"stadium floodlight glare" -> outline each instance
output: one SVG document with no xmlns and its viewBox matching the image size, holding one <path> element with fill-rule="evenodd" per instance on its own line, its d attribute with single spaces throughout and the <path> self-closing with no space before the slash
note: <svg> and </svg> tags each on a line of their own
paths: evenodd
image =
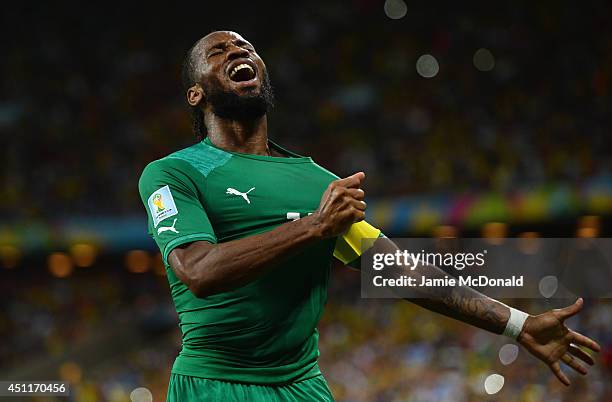
<svg viewBox="0 0 612 402">
<path fill-rule="evenodd" d="M 406 3 L 402 0 L 386 0 L 384 5 L 384 9 L 385 13 L 389 18 L 394 19 L 401 19 L 406 15 L 407 11 L 407 7 Z"/>
<path fill-rule="evenodd" d="M 438 62 L 435 57 L 429 54 L 424 54 L 418 58 L 416 65 L 416 69 L 419 75 L 425 78 L 433 78 L 438 74 L 439 70 L 439 66 Z"/>
</svg>

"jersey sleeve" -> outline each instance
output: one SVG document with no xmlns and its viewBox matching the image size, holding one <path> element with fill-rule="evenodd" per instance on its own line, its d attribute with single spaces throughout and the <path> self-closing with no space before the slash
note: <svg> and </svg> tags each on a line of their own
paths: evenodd
<svg viewBox="0 0 612 402">
<path fill-rule="evenodd" d="M 217 239 L 210 221 L 205 210 L 196 185 L 194 181 L 199 173 L 197 171 L 191 172 L 177 161 L 172 162 L 163 159 L 150 163 L 144 170 L 139 181 L 139 193 L 146 210 L 148 218 L 148 233 L 153 237 L 161 252 L 164 263 L 168 266 L 168 255 L 176 246 L 195 241 L 204 240 L 216 244 Z"/>
<path fill-rule="evenodd" d="M 360 257 L 365 250 L 362 250 L 362 240 L 384 237 L 381 231 L 365 221 L 361 221 L 351 225 L 348 231 L 341 236 L 338 237 L 333 254 L 335 258 L 339 260 L 343 263 L 359 269 Z"/>
</svg>

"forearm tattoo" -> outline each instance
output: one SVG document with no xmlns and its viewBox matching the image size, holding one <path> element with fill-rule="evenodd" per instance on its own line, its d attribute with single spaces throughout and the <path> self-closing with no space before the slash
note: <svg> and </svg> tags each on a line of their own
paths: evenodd
<svg viewBox="0 0 612 402">
<path fill-rule="evenodd" d="M 510 315 L 509 309 L 506 305 L 483 294 L 469 287 L 457 285 L 453 287 L 435 287 L 419 288 L 419 294 L 409 300 L 425 308 L 489 331 L 500 334 L 503 332 Z M 443 270 L 431 265 L 422 265 L 413 270 L 396 270 L 398 275 L 407 275 L 415 278 L 419 284 L 424 274 L 429 278 L 444 278 L 446 274 Z"/>
</svg>

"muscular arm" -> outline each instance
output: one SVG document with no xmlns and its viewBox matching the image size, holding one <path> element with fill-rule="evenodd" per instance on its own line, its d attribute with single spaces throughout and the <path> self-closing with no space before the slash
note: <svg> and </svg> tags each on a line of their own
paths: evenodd
<svg viewBox="0 0 612 402">
<path fill-rule="evenodd" d="M 442 294 L 438 293 L 431 298 L 427 299 L 420 298 L 410 299 L 413 303 L 425 308 L 497 334 L 502 334 L 510 316 L 510 309 L 504 304 L 494 299 L 488 297 L 470 288 L 462 287 L 451 288 Z M 429 275 L 430 278 L 438 277 L 438 273 Z"/>
<path fill-rule="evenodd" d="M 363 200 L 363 192 L 359 187 L 365 175 L 361 172 L 348 177 L 332 182 L 323 195 L 318 210 L 310 216 L 284 224 L 271 231 L 220 244 L 213 244 L 203 241 L 194 242 L 182 247 L 175 248 L 169 255 L 169 262 L 178 278 L 199 298 L 241 287 L 253 281 L 280 263 L 321 239 L 333 237 L 347 230 L 352 223 L 363 220 L 365 207 Z"/>
<path fill-rule="evenodd" d="M 203 297 L 240 287 L 254 280 L 279 263 L 302 250 L 319 239 L 320 235 L 312 223 L 312 216 L 284 224 L 272 231 L 221 244 L 214 244 L 204 241 L 193 242 L 182 248 L 178 247 L 169 254 L 169 262 L 178 278 L 189 287 L 196 296 Z"/>
<path fill-rule="evenodd" d="M 464 322 L 497 334 L 502 334 L 510 316 L 510 310 L 508 306 L 473 289 L 465 286 L 456 286 L 454 287 L 426 287 L 418 288 L 419 294 L 415 297 L 407 300 L 427 309 Z M 398 270 L 397 275 L 403 275 L 414 277 L 417 283 L 421 283 L 421 276 L 433 279 L 443 279 L 447 274 L 442 270 L 432 265 L 421 265 L 414 269 Z M 381 252 L 394 253 L 398 248 L 389 238 L 379 238 L 376 247 L 380 247 Z"/>
</svg>

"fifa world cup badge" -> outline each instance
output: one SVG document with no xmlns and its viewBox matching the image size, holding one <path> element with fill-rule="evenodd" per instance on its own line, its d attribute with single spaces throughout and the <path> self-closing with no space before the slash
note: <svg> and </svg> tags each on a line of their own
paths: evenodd
<svg viewBox="0 0 612 402">
<path fill-rule="evenodd" d="M 163 220 L 170 217 L 179 214 L 173 198 L 170 188 L 166 185 L 153 193 L 148 199 L 148 205 L 153 221 L 155 228 Z"/>
</svg>

